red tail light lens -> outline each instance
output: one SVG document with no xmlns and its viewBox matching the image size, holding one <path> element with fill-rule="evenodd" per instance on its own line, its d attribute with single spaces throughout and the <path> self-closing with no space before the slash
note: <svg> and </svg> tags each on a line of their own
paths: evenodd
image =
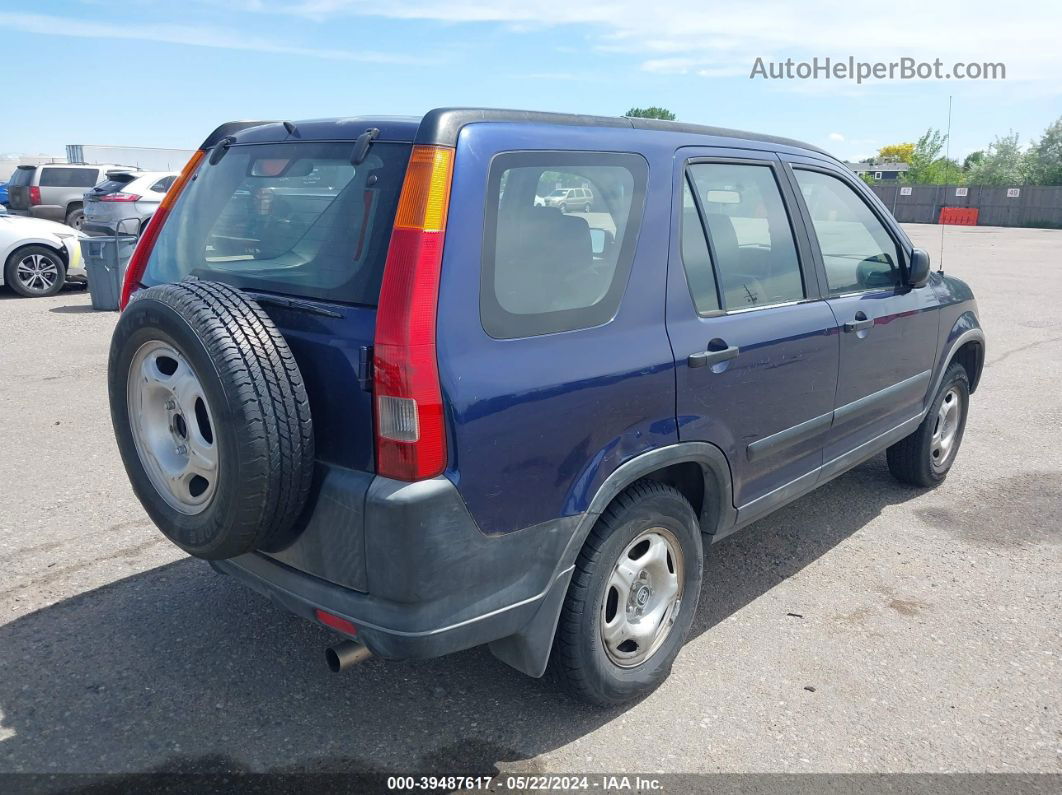
<svg viewBox="0 0 1062 795">
<path fill-rule="evenodd" d="M 138 201 L 142 198 L 140 195 L 122 192 L 117 192 L 119 193 L 107 194 L 98 197 L 98 201 L 105 202 L 134 202 Z"/>
<path fill-rule="evenodd" d="M 147 226 L 143 231 L 128 264 L 120 298 L 120 309 L 125 308 L 133 292 L 141 286 L 140 281 L 143 276 L 152 249 L 159 235 L 171 208 L 206 154 L 203 150 L 198 150 L 192 156 L 163 198 Z"/>
<path fill-rule="evenodd" d="M 29 203 L 32 205 L 41 205 L 41 199 L 40 188 L 37 186 L 30 186 L 28 191 L 29 195 Z"/>
<path fill-rule="evenodd" d="M 445 147 L 414 146 L 403 184 L 384 271 L 376 323 L 373 379 L 375 396 L 377 472 L 383 476 L 410 481 L 434 477 L 444 470 L 447 456 L 442 399 L 437 364 L 435 326 L 441 263 L 453 166 L 453 149 Z"/>
</svg>

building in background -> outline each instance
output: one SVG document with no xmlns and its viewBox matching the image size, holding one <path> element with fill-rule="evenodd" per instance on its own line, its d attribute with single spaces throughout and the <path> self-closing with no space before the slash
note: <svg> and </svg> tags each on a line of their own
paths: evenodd
<svg viewBox="0 0 1062 795">
<path fill-rule="evenodd" d="M 151 171 L 180 171 L 191 156 L 195 150 L 126 146 L 70 144 L 66 146 L 66 155 L 68 162 L 82 164 L 114 164 Z"/>
<path fill-rule="evenodd" d="M 909 164 L 900 162 L 866 163 L 853 163 L 849 162 L 845 164 L 859 176 L 868 175 L 878 182 L 892 183 L 898 181 L 903 173 L 909 171 Z"/>
<path fill-rule="evenodd" d="M 61 156 L 52 156 L 41 154 L 34 155 L 18 154 L 8 154 L 0 155 L 0 184 L 8 181 L 13 171 L 20 165 L 40 165 L 54 163 L 62 163 L 66 162 L 65 158 Z"/>
</svg>

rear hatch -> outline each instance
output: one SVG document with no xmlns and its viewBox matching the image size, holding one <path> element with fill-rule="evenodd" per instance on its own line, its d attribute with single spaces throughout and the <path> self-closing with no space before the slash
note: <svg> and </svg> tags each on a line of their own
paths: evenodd
<svg viewBox="0 0 1062 795">
<path fill-rule="evenodd" d="M 31 205 L 30 200 L 29 189 L 36 171 L 37 166 L 18 166 L 12 174 L 8 185 L 9 201 L 9 208 L 13 210 L 29 210 Z"/>
<path fill-rule="evenodd" d="M 131 206 L 135 202 L 115 201 L 106 201 L 104 197 L 111 197 L 127 193 L 128 186 L 140 176 L 135 172 L 117 171 L 107 171 L 106 180 L 84 194 L 84 210 L 86 218 L 86 228 L 82 229 L 87 233 L 106 233 L 113 234 L 119 222 L 125 221 L 120 231 L 131 234 L 137 234 L 139 230 L 139 216 Z"/>
<path fill-rule="evenodd" d="M 229 283 L 256 298 L 289 342 L 305 380 L 315 424 L 317 458 L 323 462 L 370 472 L 374 470 L 372 395 L 368 379 L 380 287 L 396 206 L 411 148 L 409 143 L 376 142 L 362 161 L 354 165 L 355 140 L 235 144 L 213 165 L 206 159 L 177 199 L 151 252 L 141 283 L 147 286 L 193 278 Z"/>
</svg>

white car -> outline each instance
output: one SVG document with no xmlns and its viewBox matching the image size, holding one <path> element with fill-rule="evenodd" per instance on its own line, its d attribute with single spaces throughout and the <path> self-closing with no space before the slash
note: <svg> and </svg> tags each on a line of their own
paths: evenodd
<svg viewBox="0 0 1062 795">
<path fill-rule="evenodd" d="M 43 219 L 11 215 L 0 210 L 0 262 L 4 266 L 0 270 L 0 285 L 7 285 L 18 294 L 27 297 L 49 296 L 57 293 L 67 281 L 84 281 L 86 276 L 79 243 L 80 233 L 71 227 Z"/>
</svg>

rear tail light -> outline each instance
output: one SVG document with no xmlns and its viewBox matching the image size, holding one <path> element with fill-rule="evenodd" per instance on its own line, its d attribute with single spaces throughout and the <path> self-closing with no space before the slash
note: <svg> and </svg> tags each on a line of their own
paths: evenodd
<svg viewBox="0 0 1062 795">
<path fill-rule="evenodd" d="M 453 148 L 414 145 L 403 184 L 384 271 L 376 322 L 373 378 L 375 399 L 377 472 L 383 476 L 410 481 L 434 477 L 444 470 L 447 456 L 441 389 L 436 356 L 436 314 L 442 255 L 453 166 Z"/>
<path fill-rule="evenodd" d="M 98 197 L 98 201 L 105 202 L 134 202 L 139 201 L 142 197 L 136 194 L 121 192 L 110 194 L 105 194 Z"/>
<path fill-rule="evenodd" d="M 196 150 L 163 198 L 147 226 L 142 232 L 127 267 L 120 300 L 120 308 L 125 309 L 133 292 L 141 286 L 140 281 L 144 274 L 151 251 L 159 235 L 171 208 L 198 167 L 206 153 L 202 150 Z"/>
<path fill-rule="evenodd" d="M 29 201 L 30 205 L 41 205 L 41 199 L 40 188 L 37 186 L 29 186 Z"/>
</svg>

